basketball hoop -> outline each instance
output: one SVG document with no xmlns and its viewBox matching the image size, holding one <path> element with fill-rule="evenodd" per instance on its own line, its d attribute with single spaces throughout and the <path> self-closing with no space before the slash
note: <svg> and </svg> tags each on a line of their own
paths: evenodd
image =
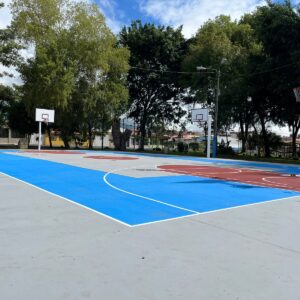
<svg viewBox="0 0 300 300">
<path fill-rule="evenodd" d="M 206 123 L 208 119 L 209 110 L 207 109 L 192 109 L 191 113 L 192 115 L 192 122 L 199 123 L 197 124 Z"/>
<path fill-rule="evenodd" d="M 296 102 L 300 102 L 300 87 L 297 87 L 293 89 L 296 99 Z"/>
<path fill-rule="evenodd" d="M 39 133 L 38 144 L 38 148 L 39 152 L 41 150 L 42 138 L 42 123 L 45 123 L 48 127 L 48 123 L 54 123 L 54 121 L 55 111 L 53 110 L 44 109 L 36 108 L 36 121 L 39 122 Z"/>
</svg>

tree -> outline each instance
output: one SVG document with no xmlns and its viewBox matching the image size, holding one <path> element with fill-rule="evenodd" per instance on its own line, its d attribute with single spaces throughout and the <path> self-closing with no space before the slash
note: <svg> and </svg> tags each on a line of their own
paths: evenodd
<svg viewBox="0 0 300 300">
<path fill-rule="evenodd" d="M 63 24 L 67 24 L 70 16 L 68 13 L 68 2 L 60 0 L 52 0 L 48 1 L 38 0 L 31 1 L 27 0 L 13 0 L 12 7 L 13 20 L 12 25 L 19 38 L 24 44 L 34 47 L 34 56 L 21 65 L 19 69 L 23 81 L 22 94 L 27 113 L 30 117 L 34 117 L 34 111 L 36 107 L 42 107 L 56 110 L 56 118 L 57 122 L 63 124 L 68 123 L 58 118 L 65 118 L 67 114 L 61 113 L 67 109 L 75 81 L 74 74 L 74 63 L 68 54 L 69 40 L 69 35 L 67 29 Z M 65 131 L 63 127 L 61 131 Z"/>
<path fill-rule="evenodd" d="M 235 123 L 239 124 L 241 133 L 242 143 L 242 149 L 244 152 L 249 128 L 253 119 L 253 111 L 247 100 L 250 93 L 248 83 L 249 60 L 251 56 L 260 54 L 261 46 L 257 41 L 250 25 L 242 22 L 232 21 L 228 16 L 220 16 L 213 20 L 207 21 L 198 31 L 195 37 L 191 40 L 188 53 L 184 60 L 182 67 L 184 71 L 191 72 L 191 75 L 183 75 L 183 84 L 190 88 L 190 95 L 189 102 L 195 103 L 196 102 L 202 103 L 204 107 L 210 107 L 214 108 L 216 93 L 216 70 L 221 70 L 221 91 L 219 105 L 219 109 L 218 128 L 223 128 L 227 130 Z M 201 72 L 196 73 L 196 66 L 202 66 L 208 69 Z"/>
<path fill-rule="evenodd" d="M 10 87 L 5 86 L 1 84 L 0 85 L 0 128 L 4 125 L 6 125 L 7 124 L 8 116 L 9 111 L 15 100 L 15 91 Z"/>
<path fill-rule="evenodd" d="M 105 24 L 105 19 L 95 4 L 75 3 L 59 0 L 46 1 L 42 0 L 14 0 L 13 5 L 14 25 L 20 37 L 25 41 L 34 45 L 36 55 L 20 68 L 24 84 L 24 98 L 28 112 L 32 112 L 37 105 L 56 110 L 56 124 L 61 130 L 65 146 L 69 148 L 69 141 L 76 130 L 88 135 L 91 149 L 93 142 L 93 135 L 99 124 L 104 108 L 107 117 L 119 112 L 126 107 L 127 91 L 124 85 L 125 77 L 128 67 L 128 50 L 117 46 L 117 40 Z"/>
<path fill-rule="evenodd" d="M 74 37 L 72 48 L 72 55 L 77 64 L 76 77 L 77 81 L 74 95 L 79 94 L 82 102 L 83 122 L 83 127 L 87 132 L 89 139 L 89 146 L 92 148 L 95 130 L 101 128 L 103 133 L 111 124 L 112 119 L 119 116 L 126 108 L 128 93 L 125 84 L 126 74 L 128 70 L 128 64 L 129 54 L 128 50 L 118 45 L 115 37 L 106 25 L 104 18 L 96 5 L 78 4 L 74 6 L 74 21 L 70 28 L 71 35 Z"/>
<path fill-rule="evenodd" d="M 14 30 L 10 27 L 8 27 L 4 29 L 0 29 L 0 64 L 1 64 L 6 67 L 15 66 L 18 64 L 20 57 L 18 52 L 21 48 L 21 46 L 16 42 L 15 38 L 15 34 Z M 5 71 L 6 72 L 0 72 L 0 77 L 7 76 L 5 75 L 11 76 L 13 76 L 12 75 Z M 0 10 L 4 5 L 1 1 L 0 4 Z"/>
<path fill-rule="evenodd" d="M 28 114 L 26 110 L 25 103 L 22 101 L 17 101 L 12 104 L 12 105 L 9 110 L 8 117 L 8 124 L 11 129 L 15 130 L 21 134 L 26 136 L 29 144 L 30 137 L 30 133 L 31 134 L 37 131 L 37 126 L 35 120 L 29 115 Z"/>
<path fill-rule="evenodd" d="M 130 62 L 131 68 L 128 75 L 129 101 L 129 117 L 134 118 L 138 125 L 140 133 L 140 140 L 139 149 L 143 151 L 144 147 L 147 130 L 151 123 L 164 121 L 164 123 L 171 122 L 178 123 L 184 113 L 181 108 L 182 90 L 179 84 L 179 76 L 171 71 L 177 71 L 186 49 L 186 44 L 180 28 L 174 29 L 170 27 L 158 26 L 151 24 L 142 24 L 141 21 L 133 21 L 130 27 L 124 27 L 120 34 L 120 41 L 121 45 L 128 47 L 131 53 Z"/>
<path fill-rule="evenodd" d="M 270 73 L 263 76 L 268 78 L 265 82 L 264 90 L 267 90 L 267 95 L 268 101 L 272 103 L 270 111 L 270 115 L 272 120 L 280 125 L 288 124 L 292 131 L 293 156 L 297 158 L 296 141 L 300 127 L 300 108 L 299 103 L 296 103 L 292 90 L 295 87 L 300 85 L 300 72 L 299 68 L 300 56 L 300 20 L 299 9 L 295 10 L 292 6 L 290 1 L 286 1 L 282 4 L 277 3 L 275 4 L 269 1 L 267 5 L 260 8 L 253 14 L 251 23 L 258 37 L 262 42 L 265 54 L 265 63 L 269 69 L 274 70 Z"/>
<path fill-rule="evenodd" d="M 5 67 L 17 66 L 20 58 L 18 51 L 22 48 L 16 41 L 14 32 L 10 26 L 4 29 L 0 29 L 0 64 Z M 7 117 L 8 111 L 13 102 L 15 97 L 13 89 L 4 85 L 0 84 L 0 127 L 7 123 Z M 13 77 L 9 72 L 5 71 L 0 72 L 0 78 L 6 76 Z M 0 1 L 0 9 L 5 5 Z"/>
</svg>

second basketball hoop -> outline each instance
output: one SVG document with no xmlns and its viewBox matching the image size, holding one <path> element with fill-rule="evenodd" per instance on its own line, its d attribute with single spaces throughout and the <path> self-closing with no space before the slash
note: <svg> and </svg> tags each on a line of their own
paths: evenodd
<svg viewBox="0 0 300 300">
<path fill-rule="evenodd" d="M 192 109 L 191 114 L 192 112 L 192 122 L 194 123 L 198 123 L 199 125 L 202 123 L 207 123 L 207 129 L 208 127 L 207 136 L 207 158 L 211 158 L 210 157 L 211 148 L 210 150 L 211 136 L 211 117 L 209 114 L 209 109 L 205 108 L 207 109 Z"/>
<path fill-rule="evenodd" d="M 41 133 L 42 127 L 42 122 L 46 123 L 48 126 L 48 123 L 54 123 L 54 121 L 55 111 L 53 110 L 44 109 L 36 108 L 36 121 L 39 122 L 39 133 L 38 144 L 38 148 L 39 152 L 41 150 L 42 138 L 42 131 Z"/>
<path fill-rule="evenodd" d="M 207 109 L 192 109 L 191 114 L 192 112 L 192 122 L 199 122 L 197 123 L 207 122 L 208 120 L 209 110 Z"/>
</svg>

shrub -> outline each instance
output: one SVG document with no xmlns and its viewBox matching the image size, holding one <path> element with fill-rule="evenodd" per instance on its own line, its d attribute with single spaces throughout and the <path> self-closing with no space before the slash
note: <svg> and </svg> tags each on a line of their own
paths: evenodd
<svg viewBox="0 0 300 300">
<path fill-rule="evenodd" d="M 220 144 L 219 146 L 218 144 L 218 154 L 233 155 L 235 155 L 236 154 L 233 149 L 233 148 L 229 146 L 227 147 L 224 145 Z"/>
<path fill-rule="evenodd" d="M 187 152 L 188 150 L 188 145 L 182 142 L 178 142 L 177 147 L 178 152 Z"/>
<path fill-rule="evenodd" d="M 191 143 L 190 142 L 189 147 L 192 151 L 198 151 L 199 149 L 199 143 Z"/>
</svg>

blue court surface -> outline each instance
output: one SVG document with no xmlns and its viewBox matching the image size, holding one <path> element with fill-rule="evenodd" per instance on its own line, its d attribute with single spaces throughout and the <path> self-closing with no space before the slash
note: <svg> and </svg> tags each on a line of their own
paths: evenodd
<svg viewBox="0 0 300 300">
<path fill-rule="evenodd" d="M 14 155 L 15 152 L 0 151 L 0 173 L 7 175 L 27 183 L 92 210 L 124 224 L 129 226 L 133 226 L 179 218 L 230 208 L 292 197 L 300 196 L 299 192 L 259 186 L 241 183 L 187 175 L 147 177 L 138 178 L 85 168 L 38 158 Z M 241 162 L 221 160 L 210 160 L 209 162 L 215 165 L 220 164 L 237 165 L 263 169 L 273 170 L 277 172 L 300 174 L 300 168 L 296 166 Z M 145 155 L 154 159 L 159 157 L 166 159 L 177 159 L 198 162 L 209 160 L 195 158 Z M 133 162 L 137 167 L 139 162 Z M 131 155 L 122 153 L 122 155 Z"/>
</svg>

